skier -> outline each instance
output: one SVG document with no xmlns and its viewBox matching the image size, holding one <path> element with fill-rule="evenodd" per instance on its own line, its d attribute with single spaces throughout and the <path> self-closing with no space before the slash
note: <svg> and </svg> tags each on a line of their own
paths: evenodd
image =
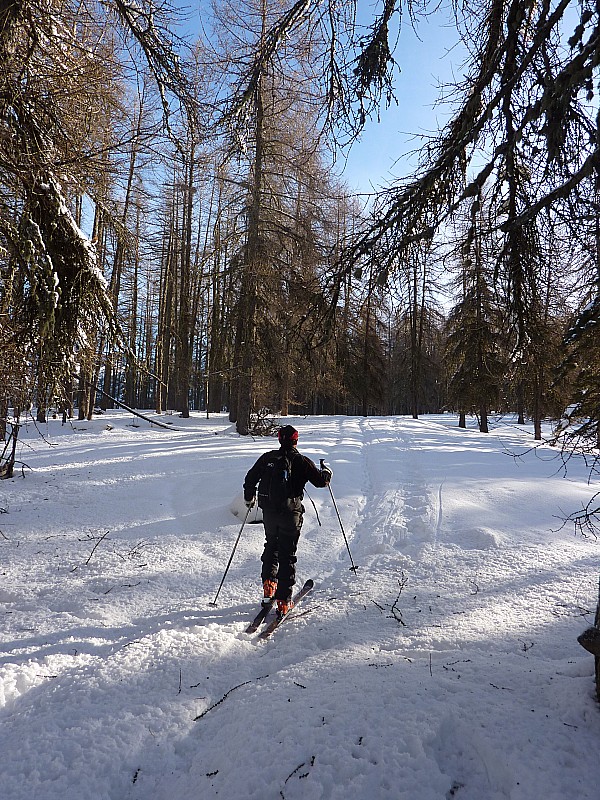
<svg viewBox="0 0 600 800">
<path fill-rule="evenodd" d="M 317 467 L 311 459 L 299 453 L 296 447 L 298 440 L 298 431 L 289 424 L 279 429 L 278 436 L 280 449 L 264 453 L 247 473 L 244 483 L 244 497 L 247 508 L 252 508 L 256 500 L 256 488 L 258 484 L 258 505 L 262 509 L 265 532 L 265 546 L 261 558 L 262 564 L 261 577 L 263 584 L 263 603 L 269 604 L 276 600 L 280 617 L 286 614 L 293 608 L 292 591 L 295 581 L 296 552 L 305 509 L 302 502 L 305 485 L 308 481 L 318 488 L 326 487 L 332 478 L 332 470 L 322 462 L 321 468 Z"/>
</svg>

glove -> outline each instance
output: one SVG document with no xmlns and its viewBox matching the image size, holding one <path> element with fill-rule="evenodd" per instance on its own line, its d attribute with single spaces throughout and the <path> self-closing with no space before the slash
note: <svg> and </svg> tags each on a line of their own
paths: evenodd
<svg viewBox="0 0 600 800">
<path fill-rule="evenodd" d="M 330 467 L 326 465 L 323 459 L 320 459 L 321 474 L 328 485 L 333 475 L 333 471 Z"/>
<path fill-rule="evenodd" d="M 245 504 L 248 509 L 251 509 L 255 504 L 255 498 L 254 496 L 250 499 L 245 499 Z"/>
</svg>

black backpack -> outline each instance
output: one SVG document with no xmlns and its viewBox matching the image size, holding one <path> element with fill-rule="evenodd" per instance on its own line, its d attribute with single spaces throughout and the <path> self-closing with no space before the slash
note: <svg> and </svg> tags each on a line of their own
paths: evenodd
<svg viewBox="0 0 600 800">
<path fill-rule="evenodd" d="M 293 504 L 288 502 L 293 496 L 291 482 L 291 472 L 293 460 L 296 453 L 290 455 L 274 452 L 272 457 L 267 462 L 258 486 L 258 505 L 262 508 L 278 510 L 291 510 Z"/>
</svg>

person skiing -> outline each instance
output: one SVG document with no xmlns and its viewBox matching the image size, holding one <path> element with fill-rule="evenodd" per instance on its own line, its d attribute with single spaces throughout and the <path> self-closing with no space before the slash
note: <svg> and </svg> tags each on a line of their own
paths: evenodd
<svg viewBox="0 0 600 800">
<path fill-rule="evenodd" d="M 266 452 L 256 462 L 247 473 L 243 487 L 246 506 L 251 509 L 256 501 L 256 490 L 258 484 L 258 505 L 262 509 L 265 534 L 265 544 L 261 559 L 262 563 L 263 603 L 268 604 L 276 601 L 278 614 L 282 617 L 293 608 L 292 591 L 295 581 L 296 553 L 305 510 L 302 503 L 305 485 L 309 482 L 318 488 L 327 487 L 332 477 L 332 470 L 321 461 L 321 468 L 317 467 L 311 459 L 299 453 L 296 447 L 298 440 L 298 431 L 289 424 L 280 428 L 278 435 L 280 449 Z"/>
</svg>

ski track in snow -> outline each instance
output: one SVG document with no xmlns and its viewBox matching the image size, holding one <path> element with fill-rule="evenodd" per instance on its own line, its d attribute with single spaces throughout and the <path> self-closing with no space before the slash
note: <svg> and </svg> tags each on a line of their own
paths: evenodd
<svg viewBox="0 0 600 800">
<path fill-rule="evenodd" d="M 328 490 L 308 489 L 322 524 L 308 499 L 299 553 L 299 582 L 315 576 L 317 586 L 268 643 L 243 633 L 258 604 L 262 525 L 247 525 L 216 609 L 212 601 L 241 524 L 228 510 L 249 466 L 271 443 L 238 438 L 223 417 L 190 420 L 189 430 L 167 432 L 127 427 L 128 418 L 116 413 L 112 432 L 101 419 L 72 434 L 55 430 L 56 446 L 48 450 L 31 435 L 27 460 L 35 472 L 4 484 L 2 607 L 4 620 L 0 650 L 1 798 L 9 800 L 181 800 L 195 798 L 378 800 L 597 800 L 600 772 L 597 756 L 600 716 L 593 698 L 593 659 L 574 642 L 596 597 L 597 545 L 561 529 L 555 515 L 590 497 L 584 471 L 561 478 L 548 450 L 525 454 L 531 442 L 524 433 L 502 425 L 487 436 L 458 429 L 453 418 L 296 418 L 301 451 L 334 467 L 332 486 L 358 573 L 354 574 Z"/>
</svg>

